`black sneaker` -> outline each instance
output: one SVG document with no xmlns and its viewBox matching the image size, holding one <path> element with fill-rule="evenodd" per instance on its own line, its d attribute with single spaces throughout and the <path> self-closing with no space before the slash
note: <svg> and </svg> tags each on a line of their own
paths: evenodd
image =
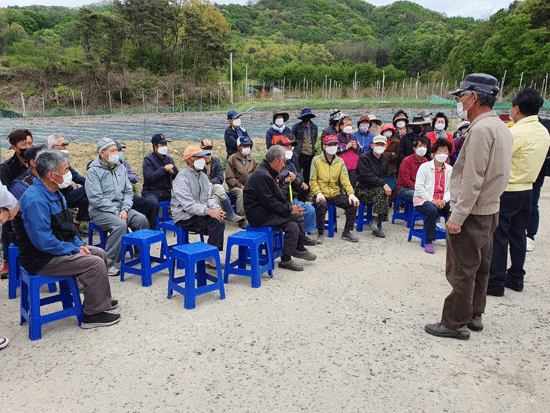
<svg viewBox="0 0 550 413">
<path fill-rule="evenodd" d="M 116 300 L 112 299 L 111 302 L 111 306 L 108 311 L 114 310 L 118 305 L 118 300 Z"/>
<path fill-rule="evenodd" d="M 309 261 L 313 261 L 316 259 L 316 255 L 307 250 L 302 251 L 296 250 L 294 251 L 293 257 L 299 258 L 302 259 Z"/>
<path fill-rule="evenodd" d="M 317 245 L 317 243 L 316 241 L 311 239 L 307 237 L 304 237 L 303 242 L 304 245 L 307 246 L 313 246 Z"/>
<path fill-rule="evenodd" d="M 80 327 L 84 329 L 99 327 L 104 327 L 112 325 L 116 323 L 120 320 L 120 314 L 115 314 L 106 312 L 102 312 L 97 314 L 92 315 L 88 315 L 84 314 Z"/>
</svg>

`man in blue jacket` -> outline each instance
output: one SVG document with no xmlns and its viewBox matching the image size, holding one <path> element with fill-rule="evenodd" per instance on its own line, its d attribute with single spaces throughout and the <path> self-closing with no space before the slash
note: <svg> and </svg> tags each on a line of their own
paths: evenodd
<svg viewBox="0 0 550 413">
<path fill-rule="evenodd" d="M 149 228 L 149 224 L 145 216 L 132 208 L 133 204 L 133 190 L 125 166 L 119 162 L 118 150 L 114 141 L 108 138 L 102 138 L 97 145 L 98 157 L 89 166 L 85 187 L 89 202 L 89 214 L 93 222 L 107 234 L 105 249 L 107 257 L 115 263 L 121 262 L 121 244 L 122 236 L 127 233 L 129 227 L 134 231 Z M 109 275 L 115 276 L 120 272 L 114 264 L 109 267 Z"/>
<path fill-rule="evenodd" d="M 58 187 L 66 181 L 69 174 L 69 162 L 66 154 L 53 150 L 44 150 L 39 153 L 36 160 L 36 168 L 38 177 L 22 196 L 20 202 L 21 216 L 16 218 L 20 265 L 30 274 L 56 276 L 77 276 L 83 286 L 84 300 L 83 304 L 84 316 L 81 324 L 81 328 L 90 328 L 115 324 L 120 320 L 120 315 L 107 312 L 117 307 L 118 300 L 112 300 L 107 270 L 107 258 L 103 250 L 92 246 L 86 247 L 80 238 L 65 200 Z"/>
<path fill-rule="evenodd" d="M 160 202 L 165 201 L 171 201 L 172 182 L 176 177 L 178 170 L 172 157 L 168 156 L 168 147 L 167 145 L 170 141 L 165 138 L 162 134 L 155 134 L 151 140 L 153 148 L 153 152 L 146 156 L 143 161 L 143 171 L 144 183 L 142 191 L 142 197 Z"/>
</svg>

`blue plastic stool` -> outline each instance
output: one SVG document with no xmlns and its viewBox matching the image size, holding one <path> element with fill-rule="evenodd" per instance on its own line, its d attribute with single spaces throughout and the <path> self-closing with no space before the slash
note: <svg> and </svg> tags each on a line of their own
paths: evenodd
<svg viewBox="0 0 550 413">
<path fill-rule="evenodd" d="M 259 288 L 261 284 L 261 275 L 267 271 L 269 275 L 273 278 L 274 263 L 268 237 L 267 232 L 249 231 L 242 231 L 229 236 L 227 240 L 227 246 L 224 277 L 224 282 L 228 284 L 228 275 L 233 274 L 251 277 L 251 282 L 252 288 Z M 239 254 L 237 260 L 231 262 L 231 250 L 233 246 L 239 246 Z M 250 269 L 247 269 L 247 265 L 250 265 Z M 262 254 L 261 250 L 265 250 Z"/>
<path fill-rule="evenodd" d="M 394 224 L 396 219 L 404 220 L 407 224 L 407 228 L 410 228 L 411 226 L 414 208 L 412 201 L 401 198 L 398 195 L 395 202 L 393 214 L 392 219 L 392 224 Z M 405 212 L 399 212 L 399 203 L 405 203 Z"/>
<path fill-rule="evenodd" d="M 262 232 L 267 234 L 268 239 L 269 247 L 272 252 L 273 258 L 273 262 L 278 258 L 282 256 L 283 245 L 284 241 L 284 235 L 283 231 L 275 227 L 252 227 L 251 225 L 247 225 L 247 231 L 258 232 Z"/>
<path fill-rule="evenodd" d="M 21 269 L 19 259 L 19 248 L 12 243 L 10 245 L 8 254 L 9 258 L 9 299 L 15 299 L 17 290 L 20 286 L 20 279 Z M 56 285 L 55 281 L 48 284 L 49 293 L 53 293 L 57 291 Z"/>
<path fill-rule="evenodd" d="M 156 273 L 164 269 L 169 268 L 170 263 L 169 258 L 165 258 L 155 257 L 150 255 L 150 246 L 161 241 L 161 251 L 164 247 L 164 254 L 168 257 L 170 257 L 165 233 L 164 232 L 147 229 L 143 229 L 138 231 L 123 235 L 121 247 L 122 252 L 120 272 L 121 282 L 123 282 L 125 272 L 132 274 L 140 275 L 142 279 L 142 286 L 147 287 L 152 285 L 152 274 Z M 140 251 L 140 257 L 126 262 L 125 259 L 125 251 L 127 246 L 137 246 Z M 141 264 L 140 268 L 133 268 L 137 263 Z M 154 267 L 150 264 L 153 262 L 160 263 Z"/>
<path fill-rule="evenodd" d="M 167 298 L 170 299 L 174 290 L 184 296 L 184 307 L 189 310 L 194 309 L 197 296 L 214 291 L 219 290 L 220 294 L 220 299 L 225 299 L 225 293 L 219 254 L 219 250 L 215 247 L 202 242 L 198 242 L 190 244 L 174 246 L 170 261 L 170 273 L 168 285 L 168 294 Z M 205 260 L 209 258 L 214 258 L 216 262 L 217 277 L 206 272 L 205 265 Z M 185 265 L 185 274 L 179 277 L 175 277 L 175 265 L 177 260 L 182 260 Z M 207 280 L 212 281 L 212 284 L 207 284 Z M 180 285 L 182 282 L 186 283 L 184 287 Z M 197 280 L 197 286 L 195 286 L 195 280 Z M 197 269 L 195 272 L 195 265 Z"/>
<path fill-rule="evenodd" d="M 365 215 L 365 204 L 361 202 L 359 205 L 358 210 L 358 214 L 355 221 L 356 225 L 356 228 L 357 232 L 362 232 L 363 230 L 364 225 L 369 225 L 372 218 L 372 205 L 370 204 L 366 204 L 367 208 L 366 207 L 367 211 Z"/>
<path fill-rule="evenodd" d="M 415 226 L 416 221 L 420 220 L 424 221 L 425 215 L 413 208 L 412 219 L 408 238 L 408 242 L 410 242 L 413 236 L 421 239 L 421 247 L 424 248 L 425 246 L 425 236 L 424 225 L 422 225 L 422 228 L 416 229 Z M 446 239 L 446 231 L 443 229 L 441 229 L 436 226 L 436 240 L 441 239 Z M 439 213 L 439 216 L 444 217 L 446 222 L 447 218 L 441 213 Z"/>
<path fill-rule="evenodd" d="M 80 298 L 76 277 L 66 276 L 52 276 L 30 275 L 21 267 L 21 303 L 20 307 L 21 319 L 21 325 L 27 321 L 29 325 L 29 338 L 34 341 L 42 337 L 41 329 L 43 325 L 54 321 L 73 316 L 77 317 L 79 326 L 81 324 L 83 316 L 83 310 Z M 40 298 L 40 289 L 42 285 L 59 282 L 60 289 L 60 293 L 56 295 L 43 298 Z M 63 310 L 51 313 L 45 315 L 41 315 L 40 307 L 56 302 L 61 302 L 63 306 Z"/>
<path fill-rule="evenodd" d="M 88 224 L 88 245 L 99 247 L 103 249 L 105 249 L 106 239 L 106 234 L 97 226 L 90 220 Z M 93 234 L 94 230 L 98 232 L 100 237 L 100 242 L 97 244 L 93 244 Z"/>
<path fill-rule="evenodd" d="M 226 190 L 226 194 L 228 198 L 230 201 L 230 203 L 235 214 L 237 213 L 237 209 L 236 204 L 237 198 L 232 195 L 228 192 Z"/>
<path fill-rule="evenodd" d="M 162 231 L 166 234 L 169 232 L 174 232 L 176 236 L 176 244 L 168 245 L 168 248 L 170 252 L 174 246 L 181 245 L 189 244 L 189 231 L 186 230 L 176 225 L 173 220 L 172 220 L 162 222 Z M 177 269 L 183 269 L 184 267 L 182 262 L 177 262 Z M 199 233 L 201 242 L 204 242 L 204 235 Z M 164 258 L 164 253 L 162 249 L 161 250 L 160 258 Z"/>
<path fill-rule="evenodd" d="M 171 203 L 170 201 L 163 201 L 159 203 L 159 211 L 156 217 L 156 230 L 159 231 L 163 231 L 163 225 L 165 222 L 170 220 L 170 218 L 168 212 L 168 208 L 170 207 Z"/>
<path fill-rule="evenodd" d="M 337 231 L 336 206 L 329 204 L 327 205 L 328 213 L 328 219 L 325 219 L 325 222 L 324 229 L 328 231 L 328 237 L 332 239 Z M 316 202 L 312 202 L 312 206 L 317 210 L 317 204 Z"/>
</svg>

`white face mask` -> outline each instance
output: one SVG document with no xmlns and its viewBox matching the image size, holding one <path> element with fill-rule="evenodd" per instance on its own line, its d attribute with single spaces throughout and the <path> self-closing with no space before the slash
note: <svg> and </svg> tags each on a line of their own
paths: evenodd
<svg viewBox="0 0 550 413">
<path fill-rule="evenodd" d="M 415 152 L 419 157 L 423 157 L 427 152 L 427 148 L 425 147 L 418 147 Z"/>
<path fill-rule="evenodd" d="M 288 160 L 292 159 L 293 153 L 293 151 L 285 151 L 285 158 Z"/>
<path fill-rule="evenodd" d="M 69 153 L 69 151 L 65 149 L 66 150 L 59 150 L 60 152 L 68 155 Z"/>
<path fill-rule="evenodd" d="M 404 128 L 406 124 L 404 121 L 400 121 L 396 123 L 396 127 L 399 128 Z"/>
<path fill-rule="evenodd" d="M 196 160 L 193 165 L 194 165 L 194 168 L 199 171 L 203 170 L 205 168 L 206 162 L 204 158 L 203 158 Z"/>
<path fill-rule="evenodd" d="M 284 120 L 280 118 L 277 118 L 274 123 L 275 123 L 276 126 L 280 128 L 284 125 Z"/>
<path fill-rule="evenodd" d="M 326 148 L 326 153 L 330 155 L 335 155 L 337 151 L 337 146 L 329 146 L 327 147 Z"/>
<path fill-rule="evenodd" d="M 166 146 L 162 146 L 164 147 L 159 147 L 158 149 L 158 153 L 165 156 L 166 154 L 167 156 L 168 151 L 168 147 Z"/>
<path fill-rule="evenodd" d="M 368 124 L 362 123 L 363 124 L 360 124 L 359 129 L 362 133 L 366 133 L 365 134 L 369 132 L 370 125 Z"/>
<path fill-rule="evenodd" d="M 233 120 L 233 126 L 236 127 L 240 127 L 241 125 L 241 119 L 239 118 Z"/>
<path fill-rule="evenodd" d="M 373 150 L 375 153 L 380 155 L 381 154 L 385 151 L 386 148 L 384 147 L 378 146 L 374 146 Z"/>
<path fill-rule="evenodd" d="M 66 174 L 62 175 L 60 175 L 54 172 L 55 174 L 63 177 L 63 182 L 60 184 L 58 184 L 59 189 L 63 189 L 69 187 L 72 183 L 72 174 L 69 170 Z"/>
<path fill-rule="evenodd" d="M 384 136 L 387 138 L 391 138 L 393 134 L 391 131 L 386 131 L 383 133 L 383 137 Z"/>
<path fill-rule="evenodd" d="M 472 107 L 470 106 L 468 109 L 464 110 L 462 102 L 458 102 L 457 105 L 457 113 L 460 118 L 464 119 L 468 119 L 468 115 L 467 110 Z"/>
<path fill-rule="evenodd" d="M 447 154 L 437 154 L 436 153 L 435 158 L 438 162 L 443 163 L 447 160 L 448 156 Z"/>
<path fill-rule="evenodd" d="M 109 155 L 107 162 L 111 164 L 117 164 L 119 162 L 119 158 L 118 153 L 117 154 Z"/>
<path fill-rule="evenodd" d="M 351 134 L 353 129 L 353 127 L 351 126 L 347 126 L 343 128 L 343 132 L 346 134 Z"/>
<path fill-rule="evenodd" d="M 435 124 L 434 128 L 436 129 L 434 130 L 441 131 L 445 128 L 445 124 L 437 123 L 439 124 Z"/>
<path fill-rule="evenodd" d="M 245 156 L 249 155 L 251 151 L 251 148 L 242 148 L 242 154 Z"/>
</svg>

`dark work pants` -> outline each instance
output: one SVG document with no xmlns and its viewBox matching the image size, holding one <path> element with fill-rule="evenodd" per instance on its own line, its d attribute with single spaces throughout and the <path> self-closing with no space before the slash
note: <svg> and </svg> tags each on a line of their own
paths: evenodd
<svg viewBox="0 0 550 413">
<path fill-rule="evenodd" d="M 156 217 L 158 213 L 159 209 L 159 204 L 154 200 L 141 197 L 134 195 L 133 198 L 133 204 L 132 209 L 137 211 L 144 215 L 147 219 L 149 223 L 151 229 L 156 230 Z"/>
<path fill-rule="evenodd" d="M 330 198 L 326 198 L 326 201 L 322 201 L 316 204 L 316 214 L 318 234 L 324 234 L 325 217 L 329 204 L 345 210 L 346 219 L 345 226 L 345 231 L 352 231 L 353 229 L 357 212 L 357 207 L 351 204 L 350 204 L 348 195 L 340 194 Z"/>
<path fill-rule="evenodd" d="M 436 238 L 436 222 L 440 212 L 441 212 L 446 218 L 449 212 L 450 206 L 449 202 L 446 203 L 445 207 L 440 210 L 432 203 L 426 200 L 421 206 L 416 206 L 415 209 L 425 215 L 424 223 L 425 239 L 425 244 L 431 244 Z"/>
<path fill-rule="evenodd" d="M 3 224 L 2 225 L 2 230 L 1 234 L 2 242 L 3 254 L 3 258 L 4 262 L 8 263 L 8 252 L 9 246 L 12 241 L 12 237 L 11 235 L 12 229 L 12 225 L 11 221 L 9 221 Z"/>
<path fill-rule="evenodd" d="M 276 227 L 282 230 L 284 233 L 283 249 L 282 254 L 285 256 L 291 257 L 295 252 L 298 245 L 303 246 L 303 239 L 305 235 L 304 230 L 304 219 L 303 215 L 292 215 L 289 217 L 283 217 L 275 216 L 268 219 L 262 226 L 269 227 Z"/>
<path fill-rule="evenodd" d="M 537 234 L 539 225 L 539 208 L 538 204 L 540 197 L 541 189 L 543 185 L 545 177 L 544 173 L 540 173 L 537 179 L 533 184 L 533 191 L 530 217 L 527 226 L 527 236 L 533 240 L 535 239 L 535 235 Z"/>
<path fill-rule="evenodd" d="M 461 228 L 461 232 L 457 234 L 451 234 L 447 231 L 446 240 L 447 245 L 446 262 L 446 277 L 453 289 L 445 300 L 442 313 L 441 324 L 446 327 L 455 330 L 469 323 L 473 316 L 481 315 L 485 311 L 487 289 L 490 265 L 493 248 L 493 234 L 498 224 L 498 213 L 490 215 L 468 215 Z"/>
<path fill-rule="evenodd" d="M 490 270 L 489 286 L 494 287 L 504 287 L 507 281 L 515 285 L 523 285 L 525 272 L 523 268 L 526 254 L 526 229 L 529 219 L 532 200 L 532 189 L 527 191 L 505 192 L 500 196 L 500 202 L 499 223 L 493 237 L 493 252 Z M 511 267 L 507 270 L 508 244 L 510 249 Z"/>
<path fill-rule="evenodd" d="M 298 158 L 298 163 L 302 171 L 304 179 L 304 182 L 309 185 L 311 166 L 312 161 L 313 157 L 308 155 L 300 154 Z"/>
<path fill-rule="evenodd" d="M 205 235 L 208 235 L 208 239 L 207 243 L 218 248 L 220 252 L 223 251 L 223 247 L 225 223 L 213 218 L 209 216 L 199 216 L 195 215 L 188 219 L 176 222 L 176 225 L 188 231 L 194 232 Z"/>
<path fill-rule="evenodd" d="M 84 187 L 79 187 L 79 188 L 71 190 L 63 194 L 66 200 L 68 208 L 77 208 L 78 210 L 77 215 L 76 213 L 75 221 L 79 222 L 84 221 L 90 221 L 90 218 L 88 214 L 88 206 L 89 204 L 85 189 Z"/>
</svg>

